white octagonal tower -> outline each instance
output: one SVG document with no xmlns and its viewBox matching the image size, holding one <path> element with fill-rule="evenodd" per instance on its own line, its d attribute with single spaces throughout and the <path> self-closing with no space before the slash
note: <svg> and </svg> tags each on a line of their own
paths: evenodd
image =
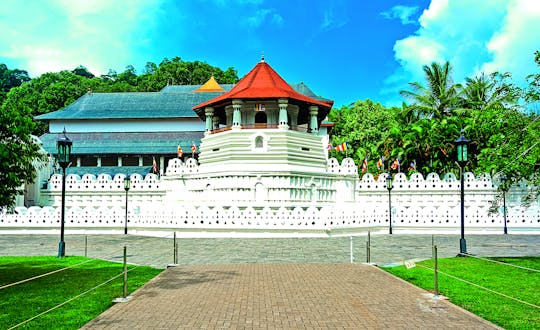
<svg viewBox="0 0 540 330">
<path fill-rule="evenodd" d="M 232 206 L 262 208 L 322 206 L 340 201 L 349 202 L 354 201 L 354 188 L 358 177 L 356 173 L 341 174 L 329 171 L 325 150 L 327 143 L 319 133 L 319 126 L 331 109 L 333 101 L 313 98 L 297 92 L 266 63 L 263 59 L 228 92 L 192 108 L 206 123 L 206 133 L 200 144 L 199 164 L 195 170 L 176 175 L 168 175 L 166 179 L 175 181 L 170 185 L 172 194 L 182 201 L 191 200 L 197 205 L 228 207 Z"/>
</svg>

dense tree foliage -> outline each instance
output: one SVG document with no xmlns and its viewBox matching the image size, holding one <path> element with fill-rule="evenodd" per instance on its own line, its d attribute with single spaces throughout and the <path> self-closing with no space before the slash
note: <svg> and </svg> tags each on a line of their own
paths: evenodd
<svg viewBox="0 0 540 330">
<path fill-rule="evenodd" d="M 13 205 L 15 196 L 20 192 L 21 187 L 24 182 L 33 182 L 35 174 L 34 162 L 44 157 L 39 153 L 39 146 L 30 134 L 33 131 L 35 123 L 32 119 L 30 108 L 21 103 L 16 108 L 12 107 L 1 106 L 0 113 L 0 207 Z"/>
<path fill-rule="evenodd" d="M 23 70 L 15 69 L 11 70 L 4 64 L 0 64 L 0 106 L 2 103 L 10 89 L 20 86 L 21 84 L 30 80 L 27 72 Z"/>
<path fill-rule="evenodd" d="M 184 62 L 178 56 L 171 60 L 165 59 L 158 65 L 148 62 L 142 75 L 137 75 L 134 66 L 127 66 L 125 70 L 119 74 L 112 70 L 106 75 L 97 77 L 82 65 L 71 71 L 50 72 L 33 79 L 29 78 L 26 71 L 15 69 L 10 71 L 5 64 L 0 64 L 0 121 L 1 125 L 0 138 L 0 207 L 12 205 L 18 190 L 24 182 L 34 182 L 34 171 L 33 161 L 40 158 L 39 149 L 31 135 L 39 136 L 47 131 L 47 124 L 40 122 L 34 122 L 33 117 L 63 108 L 76 100 L 88 91 L 101 92 L 158 91 L 168 84 L 202 84 L 213 75 L 220 83 L 236 83 L 238 79 L 236 70 L 231 67 L 224 71 L 203 62 Z"/>
<path fill-rule="evenodd" d="M 129 64 L 123 72 L 118 74 L 111 69 L 106 76 L 96 77 L 83 66 L 78 67 L 72 71 L 64 71 L 53 73 L 46 73 L 36 78 L 23 80 L 28 82 L 16 88 L 12 88 L 6 97 L 4 104 L 11 111 L 25 113 L 21 107 L 29 107 L 31 116 L 35 116 L 64 108 L 89 91 L 98 92 L 128 92 L 159 91 L 168 84 L 201 84 L 205 82 L 213 75 L 218 82 L 225 84 L 238 82 L 237 71 L 231 67 L 224 71 L 219 68 L 211 66 L 203 62 L 184 62 L 178 56 L 171 60 L 165 59 L 158 65 L 148 62 L 142 75 L 137 75 L 135 68 Z M 39 136 L 47 131 L 47 124 L 39 122 L 35 125 L 32 133 Z"/>
<path fill-rule="evenodd" d="M 399 156 L 402 172 L 421 171 L 424 175 L 430 172 L 442 174 L 449 172 L 460 173 L 455 160 L 455 141 L 462 131 L 471 140 L 469 148 L 469 162 L 465 170 L 494 175 L 505 175 L 511 183 L 523 180 L 540 185 L 540 122 L 537 109 L 540 98 L 540 73 L 532 74 L 528 77 L 529 87 L 521 89 L 512 84 L 510 74 L 493 73 L 488 75 L 482 73 L 474 77 L 466 79 L 463 85 L 454 83 L 452 79 L 452 66 L 447 62 L 443 64 L 434 63 L 423 67 L 426 83 L 412 82 L 409 90 L 400 93 L 412 103 L 404 103 L 401 108 L 387 108 L 370 100 L 362 101 L 331 111 L 329 119 L 334 122 L 333 139 L 335 145 L 347 140 L 351 149 L 348 154 L 360 165 L 367 155 L 369 159 L 368 171 L 376 174 L 390 170 L 390 166 Z M 378 169 L 376 164 L 383 155 L 385 159 L 385 169 Z M 535 61 L 540 67 L 540 53 L 536 52 Z M 345 156 L 333 150 L 333 155 L 340 159 Z M 529 195 L 537 197 L 539 192 L 535 190 Z"/>
</svg>

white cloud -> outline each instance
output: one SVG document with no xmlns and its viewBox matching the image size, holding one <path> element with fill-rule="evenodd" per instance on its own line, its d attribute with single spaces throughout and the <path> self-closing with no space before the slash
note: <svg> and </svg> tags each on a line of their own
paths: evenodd
<svg viewBox="0 0 540 330">
<path fill-rule="evenodd" d="M 417 13 L 419 8 L 416 6 L 410 6 L 396 5 L 388 10 L 381 13 L 380 15 L 387 19 L 399 19 L 402 24 L 417 24 L 417 21 L 411 19 L 411 17 Z"/>
<path fill-rule="evenodd" d="M 482 70 L 489 72 L 504 69 L 503 71 L 509 71 L 518 79 L 523 78 L 527 75 L 533 73 L 530 69 L 533 65 L 532 62 L 534 51 L 540 50 L 540 37 L 538 31 L 540 31 L 540 3 L 536 0 L 525 0 L 521 1 L 515 1 L 507 5 L 507 9 L 508 13 L 500 29 L 487 44 L 487 48 L 493 56 L 493 59 L 483 64 Z"/>
<path fill-rule="evenodd" d="M 413 81 L 424 82 L 422 65 L 428 65 L 432 62 L 450 61 L 454 69 L 454 79 L 459 83 L 466 77 L 473 76 L 482 71 L 489 73 L 494 71 L 511 72 L 516 83 L 523 84 L 525 75 L 537 71 L 533 58 L 533 51 L 540 49 L 540 26 L 540 3 L 536 0 L 515 0 L 505 1 L 477 0 L 473 1 L 465 0 L 432 0 L 428 8 L 424 11 L 419 19 L 420 27 L 412 36 L 394 42 L 395 59 L 401 66 L 385 81 L 387 88 L 382 94 L 391 92 L 396 94 L 403 89 L 407 89 L 407 83 Z"/>
<path fill-rule="evenodd" d="M 131 47 L 136 46 L 139 41 L 137 34 L 141 22 L 146 30 L 153 24 L 148 18 L 158 9 L 161 0 L 133 0 L 127 6 L 124 2 L 105 0 L 78 1 L 66 0 L 48 0 L 27 2 L 13 1 L 3 5 L 6 14 L 0 16 L 0 28 L 3 32 L 0 36 L 0 56 L 17 63 L 18 68 L 27 70 L 33 76 L 50 71 L 71 70 L 80 65 L 84 65 L 92 72 L 99 75 L 107 72 L 110 68 L 123 69 L 130 59 Z M 22 23 L 19 14 L 24 12 L 29 18 Z"/>
<path fill-rule="evenodd" d="M 283 26 L 283 18 L 277 13 L 271 9 L 260 9 L 255 12 L 255 14 L 246 18 L 244 22 L 248 27 L 253 28 L 257 28 L 269 22 L 273 25 L 279 27 Z"/>
<path fill-rule="evenodd" d="M 331 7 L 323 12 L 323 19 L 321 23 L 320 28 L 322 31 L 326 31 L 334 29 L 339 28 L 345 25 L 348 21 L 345 16 L 341 13 L 337 13 L 335 9 L 336 8 Z"/>
</svg>

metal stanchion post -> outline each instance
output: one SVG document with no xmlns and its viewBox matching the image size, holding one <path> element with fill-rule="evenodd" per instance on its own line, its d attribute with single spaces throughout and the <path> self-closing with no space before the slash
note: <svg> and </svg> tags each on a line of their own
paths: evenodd
<svg viewBox="0 0 540 330">
<path fill-rule="evenodd" d="M 353 263 L 354 262 L 353 249 L 353 238 L 351 234 L 350 239 L 350 263 Z"/>
<path fill-rule="evenodd" d="M 84 256 L 87 257 L 87 235 L 85 235 L 85 249 Z"/>
<path fill-rule="evenodd" d="M 434 286 L 435 296 L 437 296 L 439 295 L 438 284 L 438 262 L 437 251 L 437 247 L 435 244 L 433 247 L 434 266 Z"/>
<path fill-rule="evenodd" d="M 127 248 L 128 247 L 124 246 L 123 251 L 123 268 L 124 274 L 123 293 L 123 298 L 126 299 L 127 295 Z"/>
<path fill-rule="evenodd" d="M 369 263 L 370 263 L 370 231 L 368 231 L 368 234 L 366 244 L 366 262 Z"/>
<path fill-rule="evenodd" d="M 116 298 L 112 301 L 115 302 L 126 302 L 130 301 L 132 297 L 131 296 L 127 296 L 127 249 L 126 245 L 124 245 L 123 250 L 123 296 L 120 298 Z"/>
<path fill-rule="evenodd" d="M 176 232 L 174 232 L 173 237 L 173 263 L 176 264 L 177 264 L 177 245 L 176 236 Z"/>
</svg>

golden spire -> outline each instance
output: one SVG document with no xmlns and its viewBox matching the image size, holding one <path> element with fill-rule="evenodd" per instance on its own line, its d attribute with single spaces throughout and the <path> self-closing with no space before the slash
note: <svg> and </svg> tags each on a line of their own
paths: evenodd
<svg viewBox="0 0 540 330">
<path fill-rule="evenodd" d="M 197 89 L 192 92 L 225 92 L 225 91 L 217 82 L 214 77 L 215 76 L 211 76 L 211 78 Z"/>
</svg>

